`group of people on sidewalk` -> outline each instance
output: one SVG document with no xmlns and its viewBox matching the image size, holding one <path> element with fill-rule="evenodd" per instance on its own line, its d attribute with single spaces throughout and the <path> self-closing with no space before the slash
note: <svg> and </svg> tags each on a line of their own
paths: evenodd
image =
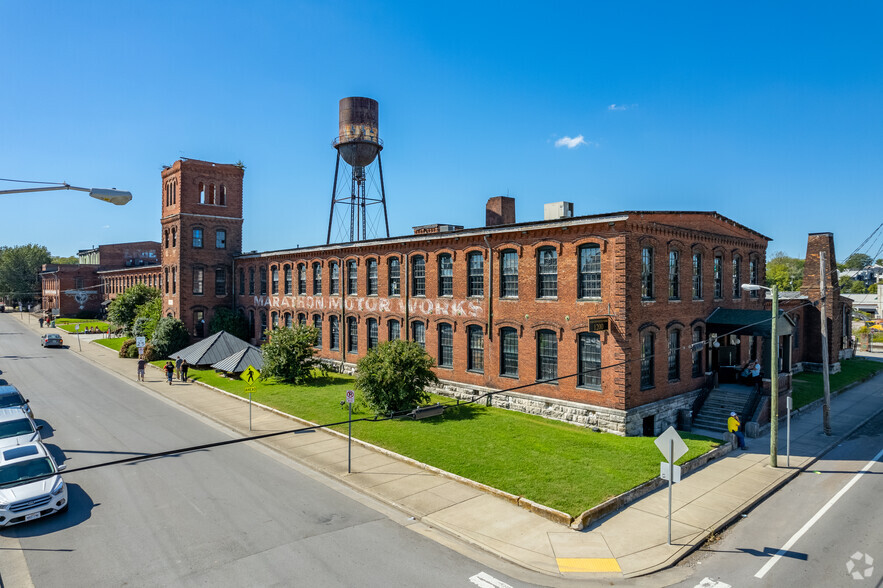
<svg viewBox="0 0 883 588">
<path fill-rule="evenodd" d="M 163 367 L 169 385 L 172 385 L 173 378 L 176 378 L 183 382 L 187 383 L 189 366 L 188 362 L 179 357 L 174 364 L 170 359 Z M 137 369 L 137 381 L 145 381 L 145 371 L 147 362 L 142 355 L 138 360 Z"/>
</svg>

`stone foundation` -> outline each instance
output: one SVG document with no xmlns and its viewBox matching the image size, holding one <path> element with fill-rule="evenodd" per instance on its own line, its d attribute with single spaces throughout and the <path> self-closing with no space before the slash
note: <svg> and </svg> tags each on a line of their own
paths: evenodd
<svg viewBox="0 0 883 588">
<path fill-rule="evenodd" d="M 822 363 L 803 362 L 803 370 L 807 372 L 814 373 L 822 373 L 823 369 Z M 835 374 L 841 372 L 841 366 L 839 362 L 836 362 L 829 365 L 829 374 Z"/>
</svg>

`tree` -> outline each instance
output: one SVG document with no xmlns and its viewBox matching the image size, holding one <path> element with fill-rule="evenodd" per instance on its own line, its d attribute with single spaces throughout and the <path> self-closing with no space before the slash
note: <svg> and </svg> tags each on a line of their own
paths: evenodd
<svg viewBox="0 0 883 588">
<path fill-rule="evenodd" d="M 209 327 L 209 334 L 213 334 L 221 331 L 225 331 L 243 340 L 247 339 L 249 335 L 248 322 L 241 312 L 237 312 L 225 307 L 215 308 L 214 314 Z"/>
<path fill-rule="evenodd" d="M 50 263 L 54 264 L 69 265 L 75 265 L 79 263 L 79 258 L 76 256 L 60 257 L 62 256 L 52 256 Z"/>
<path fill-rule="evenodd" d="M 843 265 L 848 269 L 855 270 L 859 270 L 873 264 L 873 258 L 867 254 L 861 253 L 853 253 L 844 261 Z"/>
<path fill-rule="evenodd" d="M 142 284 L 136 284 L 128 288 L 115 299 L 111 303 L 108 307 L 107 314 L 108 320 L 113 324 L 123 328 L 127 333 L 131 333 L 139 308 L 154 299 L 160 298 L 161 295 L 159 290 Z"/>
<path fill-rule="evenodd" d="M 158 322 L 162 317 L 163 305 L 162 297 L 155 297 L 136 308 L 136 317 L 133 323 L 132 334 L 136 336 L 144 336 L 149 339 L 152 338 Z"/>
<path fill-rule="evenodd" d="M 767 263 L 766 268 L 766 284 L 769 288 L 776 283 L 779 287 L 780 291 L 799 291 L 802 285 L 803 273 L 805 261 L 801 259 L 786 256 L 782 251 L 776 253 Z"/>
<path fill-rule="evenodd" d="M 162 317 L 158 322 L 155 329 L 150 343 L 154 351 L 158 357 L 163 358 L 167 357 L 185 347 L 189 341 L 189 335 L 183 322 L 178 319 L 171 317 Z"/>
<path fill-rule="evenodd" d="M 46 247 L 34 244 L 30 244 L 22 246 L 0 248 L 0 296 L 9 301 L 21 301 L 26 303 L 40 297 L 41 289 L 39 274 L 44 264 L 50 263 L 51 257 Z"/>
<path fill-rule="evenodd" d="M 433 371 L 434 361 L 419 344 L 411 341 L 396 340 L 383 343 L 359 360 L 357 368 L 356 386 L 363 394 L 368 403 L 377 413 L 384 414 L 409 409 L 430 398 L 425 389 L 428 385 L 438 384 L 438 379 Z"/>
<path fill-rule="evenodd" d="M 319 332 L 312 326 L 296 325 L 292 327 L 285 327 L 272 329 L 267 331 L 268 341 L 261 347 L 263 363 L 260 379 L 272 379 L 299 384 L 307 382 L 314 378 L 314 368 L 321 362 L 315 355 L 315 346 Z"/>
<path fill-rule="evenodd" d="M 851 280 L 848 286 L 848 293 L 866 293 L 869 291 L 862 280 Z"/>
</svg>

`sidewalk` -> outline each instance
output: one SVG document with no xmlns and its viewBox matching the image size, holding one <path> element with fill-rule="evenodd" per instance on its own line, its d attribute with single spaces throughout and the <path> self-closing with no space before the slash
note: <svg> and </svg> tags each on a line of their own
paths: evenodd
<svg viewBox="0 0 883 588">
<path fill-rule="evenodd" d="M 581 532 L 572 530 L 460 481 L 438 475 L 392 453 L 352 443 L 352 474 L 347 473 L 347 439 L 326 430 L 270 438 L 261 442 L 286 455 L 405 512 L 472 545 L 533 571 L 561 578 L 608 581 L 644 575 L 670 567 L 702 544 L 711 533 L 718 531 L 792 479 L 843 438 L 883 409 L 883 376 L 877 377 L 833 398 L 831 412 L 834 435 L 828 438 L 821 433 L 821 409 L 792 417 L 790 467 L 785 467 L 786 425 L 781 421 L 779 437 L 779 468 L 769 467 L 769 435 L 749 440 L 749 451 L 734 451 L 685 477 L 673 490 L 672 545 L 668 545 L 668 490 L 665 486 Z M 247 401 L 202 385 L 176 383 L 169 387 L 158 370 L 148 370 L 147 382 L 139 384 L 244 435 L 249 435 Z M 82 337 L 82 357 L 135 382 L 135 361 L 119 359 L 114 352 Z M 253 433 L 296 428 L 298 420 L 257 404 L 253 406 Z M 75 343 L 69 350 L 78 354 Z M 41 331 L 35 323 L 31 330 Z"/>
</svg>

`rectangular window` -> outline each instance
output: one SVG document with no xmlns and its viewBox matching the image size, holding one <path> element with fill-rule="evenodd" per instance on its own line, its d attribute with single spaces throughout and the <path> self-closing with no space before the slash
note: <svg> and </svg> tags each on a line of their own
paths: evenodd
<svg viewBox="0 0 883 588">
<path fill-rule="evenodd" d="M 553 249 L 547 248 L 539 250 L 538 257 L 538 278 L 537 282 L 538 290 L 538 297 L 543 298 L 553 298 L 557 297 L 557 252 Z"/>
<path fill-rule="evenodd" d="M 418 256 L 413 259 L 412 266 L 412 295 L 417 296 L 425 296 L 425 261 L 423 257 Z"/>
<path fill-rule="evenodd" d="M 347 294 L 353 296 L 357 296 L 357 288 L 358 278 L 356 262 L 354 261 L 347 261 Z"/>
<path fill-rule="evenodd" d="M 197 337 L 203 337 L 205 332 L 204 311 L 198 310 L 194 312 L 194 335 Z"/>
<path fill-rule="evenodd" d="M 577 386 L 581 387 L 599 390 L 601 389 L 601 340 L 599 335 L 594 333 L 582 333 L 579 335 L 578 380 Z"/>
<path fill-rule="evenodd" d="M 467 284 L 467 295 L 471 297 L 478 297 L 483 296 L 483 286 L 484 282 L 483 269 L 483 254 L 479 252 L 473 252 L 468 255 Z"/>
<path fill-rule="evenodd" d="M 557 379 L 557 337 L 553 331 L 544 330 L 537 333 L 537 379 L 541 381 Z"/>
<path fill-rule="evenodd" d="M 501 297 L 518 298 L 518 256 L 516 251 L 509 250 L 502 253 L 501 266 Z"/>
<path fill-rule="evenodd" d="M 400 296 L 400 264 L 398 258 L 392 258 L 389 260 L 388 273 L 388 296 Z"/>
<path fill-rule="evenodd" d="M 733 273 L 732 277 L 733 297 L 735 299 L 741 298 L 741 258 L 734 256 L 732 263 L 732 269 Z"/>
<path fill-rule="evenodd" d="M 215 271 L 215 295 L 220 296 L 226 296 L 226 275 L 225 268 L 217 268 Z"/>
<path fill-rule="evenodd" d="M 641 291 L 642 299 L 646 300 L 650 300 L 654 298 L 654 290 L 653 277 L 654 273 L 653 252 L 652 248 L 647 247 L 642 249 L 642 262 L 641 285 Z"/>
<path fill-rule="evenodd" d="M 255 272 L 254 268 L 249 268 L 249 295 L 255 295 Z"/>
<path fill-rule="evenodd" d="M 399 340 L 400 338 L 401 323 L 397 319 L 392 319 L 388 321 L 388 340 L 391 341 Z"/>
<path fill-rule="evenodd" d="M 267 278 L 267 270 L 265 267 L 259 268 L 260 294 L 263 296 L 267 295 L 267 285 L 268 287 Z"/>
<path fill-rule="evenodd" d="M 641 388 L 645 389 L 654 387 L 654 373 L 655 367 L 654 363 L 655 345 L 655 337 L 653 333 L 648 332 L 643 335 L 641 351 Z"/>
<path fill-rule="evenodd" d="M 222 229 L 218 229 L 216 232 L 216 249 L 226 249 L 226 231 Z"/>
<path fill-rule="evenodd" d="M 378 325 L 377 320 L 373 318 L 369 318 L 367 321 L 367 329 L 368 333 L 367 338 L 367 347 L 369 350 L 378 347 Z"/>
<path fill-rule="evenodd" d="M 692 296 L 693 300 L 698 300 L 702 299 L 702 257 L 701 253 L 694 253 L 692 257 Z"/>
<path fill-rule="evenodd" d="M 601 261 L 600 248 L 598 245 L 592 244 L 580 248 L 579 253 L 579 261 L 578 298 L 601 298 L 601 270 L 600 259 Z"/>
<path fill-rule="evenodd" d="M 203 295 L 204 291 L 204 270 L 201 268 L 194 268 L 193 273 L 193 294 Z"/>
<path fill-rule="evenodd" d="M 193 248 L 203 248 L 203 230 L 199 228 L 195 228 L 193 231 Z"/>
<path fill-rule="evenodd" d="M 339 350 L 339 328 L 338 319 L 336 316 L 332 316 L 329 318 L 330 330 L 330 340 L 329 342 L 331 350 Z"/>
<path fill-rule="evenodd" d="M 468 327 L 467 335 L 468 343 L 467 369 L 470 371 L 483 373 L 483 346 L 484 340 L 482 326 L 473 325 Z"/>
<path fill-rule="evenodd" d="M 313 263 L 313 295 L 322 295 L 322 274 L 321 267 L 319 263 Z"/>
<path fill-rule="evenodd" d="M 439 296 L 453 296 L 453 265 L 451 255 L 445 254 L 438 257 L 439 287 Z"/>
<path fill-rule="evenodd" d="M 680 298 L 679 263 L 679 252 L 671 249 L 669 257 L 669 299 L 676 300 Z"/>
<path fill-rule="evenodd" d="M 173 267 L 172 270 L 172 278 L 171 283 L 172 295 L 176 294 L 177 276 L 177 268 Z"/>
<path fill-rule="evenodd" d="M 425 349 L 425 323 L 421 321 L 416 321 L 412 323 L 412 340 L 419 345 Z"/>
<path fill-rule="evenodd" d="M 316 343 L 315 345 L 316 349 L 322 349 L 322 317 L 317 314 L 313 316 L 313 326 L 317 333 Z"/>
<path fill-rule="evenodd" d="M 668 372 L 668 380 L 676 380 L 680 379 L 680 330 L 674 329 L 669 332 Z"/>
<path fill-rule="evenodd" d="M 266 332 L 268 327 L 267 318 L 267 313 L 264 311 L 260 311 L 261 333 L 261 339 L 264 340 L 268 337 Z"/>
<path fill-rule="evenodd" d="M 339 295 L 339 267 L 336 262 L 332 262 L 329 264 L 330 274 L 330 295 Z"/>
<path fill-rule="evenodd" d="M 286 265 L 284 268 L 284 291 L 285 295 L 292 295 L 292 271 L 290 266 Z"/>
<path fill-rule="evenodd" d="M 501 375 L 511 377 L 518 377 L 518 334 L 515 328 L 501 328 Z"/>
<path fill-rule="evenodd" d="M 303 263 L 298 266 L 298 295 L 306 295 L 307 291 L 306 267 Z"/>
<path fill-rule="evenodd" d="M 453 330 L 450 324 L 443 323 L 439 325 L 439 352 L 438 363 L 439 367 L 453 368 Z"/>
<path fill-rule="evenodd" d="M 723 278 L 722 274 L 723 258 L 720 256 L 715 256 L 713 269 L 714 277 L 714 299 L 720 299 L 724 296 L 722 294 L 723 288 Z"/>
<path fill-rule="evenodd" d="M 756 259 L 751 259 L 749 262 L 749 275 L 750 283 L 756 285 L 758 284 L 758 264 Z M 752 298 L 756 298 L 760 295 L 758 290 L 752 290 L 749 295 Z"/>
<path fill-rule="evenodd" d="M 378 294 L 378 269 L 377 260 L 373 259 L 369 259 L 367 263 L 367 295 L 372 296 Z"/>
<path fill-rule="evenodd" d="M 271 270 L 271 291 L 272 295 L 279 295 L 279 273 L 278 268 L 274 266 Z"/>
<path fill-rule="evenodd" d="M 356 319 L 355 317 L 347 317 L 348 335 L 348 340 L 347 351 L 351 354 L 358 354 L 358 329 Z"/>
</svg>

